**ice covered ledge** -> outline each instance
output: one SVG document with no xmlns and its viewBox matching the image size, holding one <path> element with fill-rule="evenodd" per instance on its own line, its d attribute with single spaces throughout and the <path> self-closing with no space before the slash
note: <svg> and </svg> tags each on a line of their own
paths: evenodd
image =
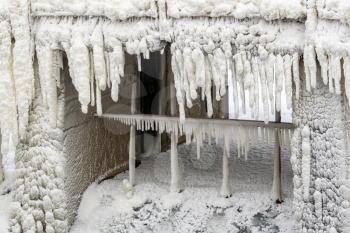
<svg viewBox="0 0 350 233">
<path fill-rule="evenodd" d="M 344 211 L 348 205 L 349 189 L 345 187 L 349 177 L 349 170 L 345 165 L 349 155 L 345 153 L 346 139 L 345 115 L 346 116 L 344 100 L 341 96 L 329 93 L 328 88 L 319 80 L 318 87 L 310 93 L 305 90 L 305 80 L 303 78 L 300 99 L 294 99 L 294 105 L 293 120 L 296 127 L 292 140 L 292 154 L 291 161 L 294 174 L 294 197 L 295 201 L 296 215 L 300 223 L 299 227 L 305 232 L 338 232 L 344 227 L 344 232 L 348 232 L 343 225 L 343 220 L 349 219 L 349 215 L 343 216 Z M 320 72 L 317 72 L 317 79 L 321 80 Z M 301 76 L 306 75 L 301 71 Z"/>
<path fill-rule="evenodd" d="M 166 0 L 167 4 L 167 15 L 172 18 L 206 16 L 213 17 L 227 16 L 231 16 L 237 19 L 252 18 L 260 17 L 267 20 L 286 19 L 304 19 L 306 16 L 306 8 L 304 0 L 287 0 L 289 1 L 281 0 L 223 0 L 219 1 L 207 0 L 196 1 L 192 0 Z"/>
<path fill-rule="evenodd" d="M 31 3 L 32 15 L 35 16 L 103 16 L 107 17 L 112 20 L 124 20 L 129 18 L 138 17 L 146 17 L 157 18 L 158 15 L 156 3 L 156 0 L 127 0 L 129 1 L 121 0 L 72 0 L 32 0 Z"/>
</svg>

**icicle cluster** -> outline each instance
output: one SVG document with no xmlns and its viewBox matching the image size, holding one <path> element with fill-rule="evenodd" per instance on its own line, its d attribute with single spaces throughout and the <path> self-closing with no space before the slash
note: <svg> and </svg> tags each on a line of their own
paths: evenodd
<svg viewBox="0 0 350 233">
<path fill-rule="evenodd" d="M 130 115 L 106 115 L 104 116 L 119 121 L 122 123 L 128 125 L 135 125 L 137 130 L 143 131 L 152 130 L 158 131 L 160 133 L 166 132 L 170 134 L 175 133 L 176 140 L 181 135 L 186 136 L 186 143 L 196 142 L 198 147 L 198 158 L 200 158 L 200 148 L 203 144 L 204 139 L 205 140 L 211 141 L 214 137 L 216 144 L 221 144 L 220 142 L 225 141 L 225 145 L 229 146 L 232 143 L 236 144 L 238 149 L 238 156 L 244 156 L 246 159 L 251 146 L 256 144 L 258 139 L 262 138 L 268 143 L 272 143 L 275 138 L 275 133 L 280 132 L 280 142 L 281 147 L 289 147 L 290 143 L 289 139 L 291 132 L 291 128 L 275 128 L 267 126 L 255 126 L 240 124 L 229 123 L 226 121 L 215 121 L 211 122 L 192 119 L 188 119 L 184 121 L 180 121 L 179 119 L 175 118 L 166 117 L 154 119 L 150 118 Z"/>
<path fill-rule="evenodd" d="M 229 18 L 225 19 L 181 19 L 174 22 L 173 30 L 172 57 L 172 68 L 174 75 L 177 98 L 180 110 L 180 118 L 184 120 L 184 106 L 191 108 L 193 100 L 199 98 L 206 99 L 208 117 L 212 117 L 212 97 L 219 101 L 226 94 L 229 85 L 233 90 L 234 113 L 236 117 L 246 112 L 246 105 L 253 109 L 252 115 L 256 120 L 259 116 L 259 101 L 263 102 L 263 111 L 265 122 L 269 120 L 269 112 L 281 111 L 281 95 L 283 88 L 287 93 L 286 97 L 287 108 L 290 109 L 292 104 L 292 89 L 293 81 L 298 95 L 299 91 L 299 54 L 303 47 L 303 35 L 300 30 L 300 24 L 289 23 L 287 32 L 285 25 L 278 25 L 269 23 L 263 20 L 251 21 L 245 23 Z M 212 87 L 216 87 L 213 94 Z"/>
<path fill-rule="evenodd" d="M 323 84 L 329 86 L 329 92 L 334 93 L 338 95 L 342 94 L 342 83 L 344 83 L 344 94 L 347 98 L 350 104 L 350 42 L 348 39 L 350 35 L 350 27 L 338 22 L 331 22 L 327 20 L 319 20 L 316 31 L 314 32 L 315 36 L 315 52 L 316 56 L 312 59 L 317 59 L 321 67 L 321 73 Z"/>
<path fill-rule="evenodd" d="M 56 50 L 62 50 L 66 52 L 68 60 L 70 74 L 73 83 L 79 94 L 79 100 L 81 104 L 82 112 L 87 113 L 89 105 L 96 106 L 97 115 L 101 115 L 103 112 L 101 100 L 101 92 L 111 87 L 111 96 L 114 101 L 118 101 L 119 89 L 119 84 L 124 76 L 125 52 L 137 55 L 139 70 L 141 70 L 141 55 L 148 60 L 150 51 L 157 50 L 162 47 L 159 37 L 158 28 L 154 20 L 147 20 L 116 22 L 100 18 L 93 18 L 86 22 L 83 17 L 77 19 L 70 17 L 61 20 L 43 17 L 39 19 L 35 24 L 36 48 L 37 56 L 39 64 L 40 78 L 43 87 L 42 90 L 45 101 L 52 115 L 51 122 L 55 122 L 56 103 L 52 100 L 56 93 L 53 92 L 54 86 L 58 79 L 57 70 L 62 62 L 61 52 Z"/>
</svg>

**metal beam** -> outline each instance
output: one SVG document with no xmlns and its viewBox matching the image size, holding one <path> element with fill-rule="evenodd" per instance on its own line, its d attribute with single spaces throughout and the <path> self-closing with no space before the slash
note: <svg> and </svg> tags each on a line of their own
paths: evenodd
<svg viewBox="0 0 350 233">
<path fill-rule="evenodd" d="M 266 124 L 262 121 L 247 120 L 225 119 L 220 119 L 198 118 L 187 118 L 180 123 L 184 124 L 189 123 L 213 124 L 230 125 L 230 126 L 234 125 L 238 126 L 255 127 L 275 128 L 282 129 L 294 129 L 294 125 L 291 123 L 282 123 L 270 122 Z M 137 114 L 132 115 L 128 114 L 111 114 L 105 113 L 98 117 L 102 118 L 115 119 L 122 119 L 143 120 L 168 121 L 174 122 L 178 122 L 180 121 L 179 117 L 166 116 L 162 115 Z"/>
</svg>

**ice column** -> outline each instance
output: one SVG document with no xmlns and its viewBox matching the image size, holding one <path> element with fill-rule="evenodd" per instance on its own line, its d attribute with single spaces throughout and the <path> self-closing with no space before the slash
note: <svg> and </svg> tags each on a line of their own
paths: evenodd
<svg viewBox="0 0 350 233">
<path fill-rule="evenodd" d="M 129 152 L 129 181 L 132 187 L 133 186 L 135 185 L 135 163 L 136 157 L 135 153 L 136 135 L 136 129 L 134 124 L 131 124 L 130 129 L 130 133 Z M 131 114 L 135 114 L 136 110 L 136 101 L 137 83 L 135 79 L 134 79 L 132 84 L 131 97 Z"/>
<path fill-rule="evenodd" d="M 228 138 L 225 133 L 224 139 L 223 154 L 223 176 L 222 185 L 220 193 L 221 196 L 226 198 L 231 196 L 230 188 L 228 183 L 229 177 L 229 159 L 228 161 L 229 153 L 229 149 L 228 151 L 229 145 L 229 138 Z"/>
<path fill-rule="evenodd" d="M 170 191 L 173 192 L 180 192 L 180 186 L 179 182 L 180 178 L 179 171 L 178 157 L 177 146 L 177 141 L 176 136 L 174 130 L 171 133 L 171 184 Z M 170 85 L 171 91 L 171 116 L 174 116 L 176 111 L 175 94 L 176 91 L 174 85 Z"/>
</svg>

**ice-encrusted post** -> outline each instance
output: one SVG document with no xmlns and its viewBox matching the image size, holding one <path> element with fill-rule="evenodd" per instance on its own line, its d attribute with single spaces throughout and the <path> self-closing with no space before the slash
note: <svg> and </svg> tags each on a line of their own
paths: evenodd
<svg viewBox="0 0 350 233">
<path fill-rule="evenodd" d="M 272 191 L 273 197 L 276 202 L 276 203 L 280 203 L 283 201 L 282 198 L 282 189 L 281 170 L 281 151 L 280 138 L 280 134 L 279 129 L 275 129 L 275 138 L 274 157 L 274 167 L 273 184 Z M 276 111 L 275 114 L 276 122 L 281 122 L 281 113 Z"/>
<path fill-rule="evenodd" d="M 176 137 L 175 132 L 171 132 L 171 182 L 170 191 L 173 192 L 180 192 L 180 186 L 179 182 L 180 178 L 179 173 L 178 152 L 177 151 L 177 141 Z M 174 116 L 176 112 L 176 107 L 175 97 L 176 99 L 175 93 L 175 89 L 174 85 L 170 85 L 170 92 L 171 96 L 170 103 L 170 112 L 171 116 Z"/>
<path fill-rule="evenodd" d="M 229 145 L 228 140 L 225 135 L 224 141 L 223 152 L 223 177 L 222 184 L 220 192 L 220 195 L 227 198 L 231 196 L 231 193 L 230 188 L 228 183 L 229 181 L 229 152 L 228 147 Z"/>
<path fill-rule="evenodd" d="M 135 184 L 135 163 L 136 157 L 135 153 L 136 143 L 136 130 L 135 125 L 132 124 L 130 127 L 130 132 L 129 151 L 129 181 L 131 186 L 134 186 Z M 135 79 L 134 79 L 132 84 L 131 95 L 131 114 L 135 114 L 136 112 L 136 101 L 137 83 Z"/>
</svg>

